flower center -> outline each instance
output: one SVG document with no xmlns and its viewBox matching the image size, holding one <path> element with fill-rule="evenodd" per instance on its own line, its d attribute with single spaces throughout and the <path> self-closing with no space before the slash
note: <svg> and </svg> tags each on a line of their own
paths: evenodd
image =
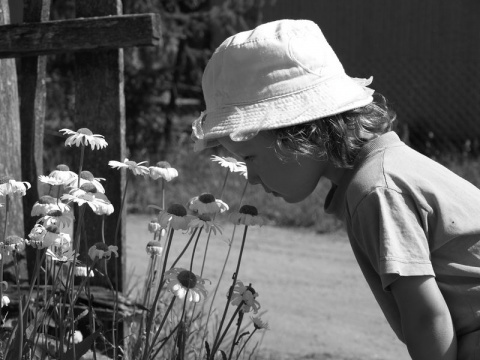
<svg viewBox="0 0 480 360">
<path fill-rule="evenodd" d="M 238 163 L 237 159 L 236 159 L 232 157 L 225 157 L 225 161 L 227 161 L 231 163 L 237 164 Z"/>
<path fill-rule="evenodd" d="M 206 203 L 211 203 L 215 202 L 216 199 L 215 198 L 212 194 L 208 193 L 207 193 L 200 195 L 198 199 L 203 203 L 208 204 Z"/>
<path fill-rule="evenodd" d="M 46 228 L 47 231 L 52 233 L 59 234 L 59 230 L 57 226 L 55 225 L 48 225 Z"/>
<path fill-rule="evenodd" d="M 253 295 L 257 294 L 256 293 L 255 289 L 251 286 L 250 285 L 248 286 L 247 287 L 246 291 L 250 291 L 252 294 Z"/>
<path fill-rule="evenodd" d="M 251 216 L 256 216 L 258 215 L 258 211 L 256 207 L 254 206 L 248 205 L 244 205 L 239 209 L 239 213 L 253 215 Z"/>
<path fill-rule="evenodd" d="M 210 216 L 207 214 L 202 214 L 198 216 L 199 219 L 205 222 L 211 221 L 212 220 L 211 216 Z"/>
<path fill-rule="evenodd" d="M 197 279 L 195 275 L 191 272 L 187 270 L 183 270 L 178 274 L 177 278 L 181 285 L 189 289 L 191 289 L 195 287 L 197 283 Z"/>
<path fill-rule="evenodd" d="M 166 161 L 161 161 L 156 163 L 156 166 L 160 168 L 171 168 L 171 165 Z"/>
<path fill-rule="evenodd" d="M 183 217 L 187 215 L 187 213 L 186 209 L 183 205 L 179 204 L 173 204 L 168 207 L 167 212 L 173 215 Z"/>
<path fill-rule="evenodd" d="M 130 161 L 126 161 L 125 164 L 132 167 L 134 167 L 138 164 L 136 162 L 132 161 L 128 160 Z"/>
<path fill-rule="evenodd" d="M 55 203 L 55 199 L 52 197 L 48 195 L 43 195 L 45 196 L 40 197 L 38 201 L 38 203 L 44 205 L 49 204 L 53 204 Z"/>
<path fill-rule="evenodd" d="M 59 210 L 51 210 L 47 212 L 48 217 L 49 216 L 58 217 L 62 216 L 62 212 Z"/>
<path fill-rule="evenodd" d="M 101 242 L 97 242 L 95 245 L 95 247 L 97 250 L 101 250 L 106 252 L 107 251 L 109 250 L 107 245 L 105 243 Z"/>
<path fill-rule="evenodd" d="M 77 130 L 77 133 L 91 136 L 92 135 L 93 135 L 92 131 L 87 128 L 81 128 Z"/>
<path fill-rule="evenodd" d="M 93 181 L 94 180 L 94 176 L 93 175 L 90 171 L 85 170 L 81 172 L 80 176 L 81 178 L 89 181 Z"/>
<path fill-rule="evenodd" d="M 10 180 L 12 179 L 8 176 L 4 175 L 5 176 L 0 176 L 0 185 L 3 184 L 5 184 L 9 182 L 9 180 Z"/>
<path fill-rule="evenodd" d="M 96 193 L 97 192 L 97 188 L 91 183 L 86 183 L 82 185 L 81 185 L 80 189 L 86 192 L 92 193 Z"/>
<path fill-rule="evenodd" d="M 56 170 L 61 171 L 68 171 L 70 170 L 68 166 L 64 164 L 59 164 L 56 168 Z"/>
</svg>

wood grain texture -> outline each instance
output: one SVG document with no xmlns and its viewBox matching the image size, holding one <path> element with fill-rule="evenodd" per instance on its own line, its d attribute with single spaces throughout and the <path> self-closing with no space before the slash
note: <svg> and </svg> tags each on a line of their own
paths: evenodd
<svg viewBox="0 0 480 360">
<path fill-rule="evenodd" d="M 122 15 L 102 16 L 35 23 L 12 24 L 0 26 L 0 58 L 46 55 L 76 51 L 113 49 L 134 46 L 158 45 L 160 40 L 160 20 L 158 14 L 135 14 L 133 15 Z"/>
</svg>

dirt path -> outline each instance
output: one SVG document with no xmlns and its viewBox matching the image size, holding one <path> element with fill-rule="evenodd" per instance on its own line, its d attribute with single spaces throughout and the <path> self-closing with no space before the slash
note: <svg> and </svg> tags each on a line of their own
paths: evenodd
<svg viewBox="0 0 480 360">
<path fill-rule="evenodd" d="M 344 233 L 321 235 L 308 231 L 265 227 L 248 229 L 247 242 L 238 279 L 251 284 L 258 293 L 262 309 L 268 311 L 262 318 L 270 323 L 271 330 L 266 333 L 262 347 L 273 359 L 359 359 L 404 360 L 409 359 L 405 346 L 398 341 L 383 317 L 356 263 Z M 147 266 L 148 261 L 145 251 L 145 245 L 152 238 L 147 229 L 150 217 L 137 215 L 128 217 L 127 230 L 127 269 L 134 274 L 136 282 L 140 283 Z M 229 246 L 222 239 L 231 237 L 233 227 L 225 226 L 223 235 L 211 236 L 204 275 L 215 285 Z M 224 304 L 224 297 L 234 271 L 243 229 L 238 228 L 227 269 L 219 291 L 219 304 Z M 187 241 L 186 235 L 179 235 L 171 251 L 176 255 Z M 198 247 L 198 262 L 193 271 L 199 274 L 206 237 Z M 179 265 L 187 266 L 185 262 Z"/>
</svg>

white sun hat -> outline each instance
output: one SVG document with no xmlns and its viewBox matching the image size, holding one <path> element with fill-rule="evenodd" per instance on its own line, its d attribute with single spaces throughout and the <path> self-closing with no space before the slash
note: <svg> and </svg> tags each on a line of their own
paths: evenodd
<svg viewBox="0 0 480 360">
<path fill-rule="evenodd" d="M 209 61 L 203 74 L 202 87 L 207 109 L 192 123 L 192 138 L 195 142 L 195 151 L 218 144 L 217 138 L 228 136 L 234 141 L 242 141 L 250 139 L 260 131 L 285 127 L 304 123 L 364 106 L 372 102 L 373 90 L 366 87 L 373 80 L 352 78 L 346 74 L 342 65 L 318 26 L 314 22 L 307 20 L 281 20 L 263 24 L 252 30 L 241 32 L 226 39 L 216 50 Z"/>
</svg>

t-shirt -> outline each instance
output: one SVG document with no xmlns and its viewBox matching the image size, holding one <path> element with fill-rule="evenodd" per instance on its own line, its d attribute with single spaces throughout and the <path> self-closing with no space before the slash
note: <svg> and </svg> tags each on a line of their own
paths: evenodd
<svg viewBox="0 0 480 360">
<path fill-rule="evenodd" d="M 353 169 L 348 171 L 337 185 L 333 185 L 326 199 L 325 210 L 345 220 L 351 246 L 362 271 L 374 295 L 391 326 L 399 338 L 403 341 L 398 308 L 388 287 L 400 276 L 415 276 L 430 275 L 434 276 L 449 308 L 459 340 L 459 348 L 465 342 L 476 342 L 480 348 L 480 190 L 476 187 L 438 163 L 422 155 L 401 142 L 396 133 L 389 132 L 365 144 L 358 156 Z"/>
</svg>

